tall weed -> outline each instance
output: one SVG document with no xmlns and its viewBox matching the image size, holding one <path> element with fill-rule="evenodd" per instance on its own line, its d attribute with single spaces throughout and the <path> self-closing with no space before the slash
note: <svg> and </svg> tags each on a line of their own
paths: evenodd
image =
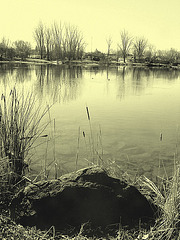
<svg viewBox="0 0 180 240">
<path fill-rule="evenodd" d="M 24 173 L 24 171 L 27 166 L 27 162 L 26 162 L 29 151 L 33 144 L 42 133 L 47 126 L 48 123 L 42 124 L 40 125 L 41 121 L 49 109 L 49 105 L 41 112 L 41 106 L 37 104 L 35 97 L 31 92 L 25 96 L 22 92 L 20 96 L 15 87 L 11 90 L 9 95 L 1 94 L 0 111 L 0 129 L 1 151 L 1 159 L 8 159 L 8 165 L 10 169 L 10 175 L 8 174 L 9 181 L 12 183 L 19 181 Z"/>
</svg>

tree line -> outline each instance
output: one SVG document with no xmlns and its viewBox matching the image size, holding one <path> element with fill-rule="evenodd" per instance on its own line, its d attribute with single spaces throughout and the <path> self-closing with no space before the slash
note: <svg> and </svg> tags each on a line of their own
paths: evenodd
<svg viewBox="0 0 180 240">
<path fill-rule="evenodd" d="M 3 37 L 0 43 L 0 60 L 11 60 L 15 58 L 16 57 L 22 59 L 24 59 L 28 57 L 31 53 L 31 44 L 28 42 L 22 41 L 24 40 L 19 40 L 12 43 L 11 42 L 10 40 Z"/>
<path fill-rule="evenodd" d="M 131 57 L 133 62 L 143 62 L 148 61 L 146 62 L 162 63 L 166 64 L 175 63 L 180 63 L 180 52 L 172 48 L 169 50 L 158 50 L 154 47 L 156 46 L 151 45 L 145 37 L 133 37 L 128 31 L 124 30 L 120 32 L 120 39 L 118 43 L 117 44 L 117 51 L 110 50 L 113 42 L 111 35 L 107 39 L 106 37 L 107 49 L 107 54 L 108 58 L 110 56 L 110 52 L 114 52 L 117 56 L 117 58 L 122 58 L 124 63 L 125 63 L 128 57 Z"/>
<path fill-rule="evenodd" d="M 34 38 L 36 42 L 36 50 L 37 50 L 39 54 L 41 59 L 45 58 L 48 60 L 60 60 L 69 59 L 67 60 L 81 59 L 85 50 L 85 46 L 86 46 L 83 35 L 80 30 L 76 26 L 69 24 L 65 24 L 54 22 L 51 26 L 47 26 L 41 22 L 40 22 L 36 28 L 33 34 Z"/>
<path fill-rule="evenodd" d="M 0 60 L 4 59 L 8 59 L 12 60 L 13 58 L 18 57 L 24 59 L 28 57 L 34 53 L 34 55 L 39 55 L 41 59 L 54 60 L 58 60 L 56 61 L 67 59 L 67 60 L 82 59 L 85 49 L 86 44 L 84 40 L 83 35 L 77 26 L 69 24 L 64 24 L 55 22 L 50 26 L 45 25 L 41 22 L 39 22 L 33 33 L 33 37 L 36 43 L 36 47 L 34 51 L 33 51 L 30 43 L 22 40 L 19 40 L 12 43 L 10 40 L 3 37 L 2 41 L 0 43 Z"/>
<path fill-rule="evenodd" d="M 33 37 L 37 47 L 33 50 L 30 43 L 22 40 L 19 40 L 12 43 L 10 40 L 3 38 L 0 43 L 0 60 L 5 59 L 13 59 L 16 57 L 21 59 L 25 59 L 31 55 L 37 56 L 41 59 L 61 61 L 68 60 L 68 61 L 82 59 L 85 53 L 86 42 L 85 41 L 82 33 L 77 26 L 60 22 L 59 23 L 55 22 L 48 26 L 42 22 L 39 22 L 35 28 L 33 32 Z M 112 55 L 116 55 L 117 59 L 122 58 L 124 64 L 130 56 L 134 62 L 145 62 L 143 61 L 151 62 L 174 63 L 179 63 L 180 59 L 180 52 L 174 49 L 166 50 L 167 51 L 160 50 L 156 50 L 156 48 L 150 44 L 149 44 L 147 39 L 143 37 L 133 37 L 128 31 L 124 30 L 120 32 L 119 39 L 117 43 L 117 49 L 115 50 L 112 49 L 113 40 L 111 36 L 107 37 L 106 40 L 107 49 L 106 53 L 102 53 L 97 50 L 90 55 L 99 56 L 101 57 L 95 59 L 103 59 L 109 61 Z"/>
</svg>

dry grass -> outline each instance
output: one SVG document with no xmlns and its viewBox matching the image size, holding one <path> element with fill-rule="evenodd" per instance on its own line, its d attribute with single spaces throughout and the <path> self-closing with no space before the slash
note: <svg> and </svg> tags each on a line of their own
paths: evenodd
<svg viewBox="0 0 180 240">
<path fill-rule="evenodd" d="M 178 161 L 175 161 L 174 168 L 174 173 L 172 177 L 160 180 L 158 186 L 150 180 L 145 177 L 141 178 L 140 182 L 141 190 L 142 188 L 142 193 L 151 197 L 151 200 L 159 209 L 155 225 L 150 230 L 148 239 L 180 239 L 180 233 L 179 235 L 180 225 L 179 226 L 180 218 L 180 165 Z"/>
<path fill-rule="evenodd" d="M 46 232 L 39 230 L 34 227 L 35 228 L 24 228 L 23 226 L 15 224 L 11 219 L 2 215 L 0 215 L 0 239 L 4 240 L 8 239 L 6 240 L 38 240 L 42 239 L 43 240 L 54 240 L 55 238 L 55 234 L 53 228 L 50 229 Z"/>
<path fill-rule="evenodd" d="M 25 167 L 27 167 L 27 158 L 29 151 L 34 143 L 37 139 L 42 133 L 47 126 L 48 123 L 40 125 L 41 121 L 49 109 L 48 105 L 42 112 L 40 106 L 37 105 L 35 98 L 31 92 L 25 96 L 22 92 L 19 96 L 15 88 L 13 88 L 8 95 L 2 94 L 1 98 L 0 107 L 0 126 L 1 158 L 0 165 L 2 168 L 0 170 L 1 172 L 4 167 L 8 170 L 4 172 L 8 172 L 8 179 L 9 183 L 16 183 L 23 176 Z"/>
</svg>

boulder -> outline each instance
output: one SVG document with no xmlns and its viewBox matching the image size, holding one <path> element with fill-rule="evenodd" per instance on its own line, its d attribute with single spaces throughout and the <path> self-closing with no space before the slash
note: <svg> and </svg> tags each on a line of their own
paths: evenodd
<svg viewBox="0 0 180 240">
<path fill-rule="evenodd" d="M 11 202 L 10 207 L 11 218 L 24 226 L 35 226 L 41 229 L 47 229 L 54 225 L 57 230 L 61 230 L 71 226 L 78 228 L 82 223 L 90 222 L 92 227 L 96 227 L 100 226 L 105 227 L 108 225 L 121 223 L 122 225 L 126 224 L 131 225 L 137 223 L 141 218 L 141 221 L 147 221 L 153 218 L 154 214 L 151 206 L 145 197 L 134 187 L 119 179 L 114 178 L 108 175 L 106 171 L 99 167 L 90 167 L 65 175 L 56 180 L 41 181 L 34 184 L 30 184 L 18 193 Z"/>
</svg>

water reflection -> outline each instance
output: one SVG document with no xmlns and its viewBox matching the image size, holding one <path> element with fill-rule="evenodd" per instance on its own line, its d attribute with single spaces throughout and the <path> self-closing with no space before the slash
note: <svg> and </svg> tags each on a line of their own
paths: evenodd
<svg viewBox="0 0 180 240">
<path fill-rule="evenodd" d="M 17 82 L 31 81 L 32 75 L 31 76 L 32 71 L 32 67 L 27 64 L 0 64 L 0 81 L 4 83 L 5 84 L 15 84 Z"/>
<path fill-rule="evenodd" d="M 117 70 L 116 77 L 118 81 L 117 82 L 117 89 L 118 89 L 117 93 L 117 97 L 122 100 L 124 97 L 128 95 L 133 93 L 135 95 L 140 95 L 144 92 L 146 88 L 148 88 L 154 84 L 155 84 L 154 79 L 158 80 L 159 79 L 163 79 L 164 82 L 167 78 L 167 80 L 172 82 L 179 78 L 179 71 L 170 69 L 161 69 L 155 68 L 149 69 L 151 68 L 133 67 L 118 67 Z"/>
<path fill-rule="evenodd" d="M 171 69 L 161 68 L 163 69 L 153 68 L 131 67 L 106 67 L 92 66 L 88 68 L 86 67 L 85 69 L 80 66 L 75 67 L 65 66 L 59 66 L 39 65 L 33 66 L 25 64 L 0 64 L 0 81 L 5 84 L 10 84 L 21 83 L 34 80 L 34 92 L 36 92 L 41 99 L 43 98 L 52 99 L 52 101 L 65 102 L 74 101 L 81 95 L 82 87 L 85 83 L 83 82 L 85 77 L 87 82 L 96 78 L 98 82 L 99 80 L 104 78 L 109 82 L 106 86 L 107 92 L 111 91 L 108 88 L 115 83 L 111 81 L 116 80 L 117 98 L 122 99 L 126 96 L 132 93 L 138 95 L 142 93 L 149 85 L 149 84 L 153 84 L 153 79 L 163 78 L 165 80 L 176 80 L 179 76 L 179 71 Z"/>
<path fill-rule="evenodd" d="M 146 78 L 148 79 L 150 77 L 151 73 L 150 69 L 144 68 L 145 69 L 141 68 L 133 68 L 132 72 L 132 76 L 133 80 L 137 82 L 137 83 L 141 81 L 143 79 L 141 78 Z"/>
<path fill-rule="evenodd" d="M 14 78 L 16 82 L 21 82 L 23 83 L 25 81 L 31 81 L 32 75 L 31 75 L 32 73 L 31 68 L 27 65 L 24 66 L 23 64 L 23 66 L 16 68 L 15 74 L 15 78 Z"/>
<path fill-rule="evenodd" d="M 82 76 L 82 70 L 80 67 L 74 68 L 75 67 L 70 68 L 72 67 L 46 66 L 40 66 L 35 69 L 36 77 L 36 90 L 41 96 L 41 98 L 51 99 L 54 102 L 58 101 L 59 102 L 66 102 L 70 101 L 75 100 L 80 93 L 81 82 Z"/>
</svg>

